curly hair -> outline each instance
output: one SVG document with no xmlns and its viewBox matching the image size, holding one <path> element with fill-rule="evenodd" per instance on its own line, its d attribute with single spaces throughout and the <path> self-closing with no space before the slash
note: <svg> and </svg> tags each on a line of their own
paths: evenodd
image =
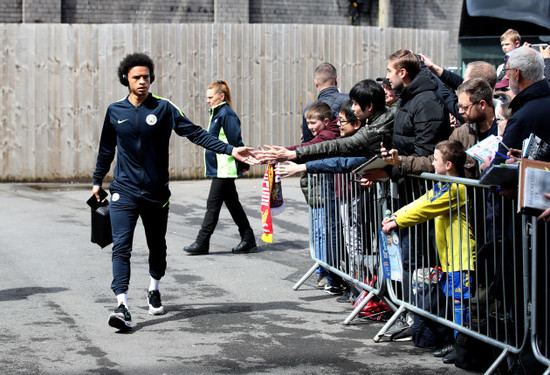
<svg viewBox="0 0 550 375">
<path fill-rule="evenodd" d="M 154 63 L 152 59 L 147 55 L 143 53 L 133 53 L 125 56 L 121 61 L 118 67 L 117 72 L 118 77 L 121 84 L 125 86 L 129 86 L 127 74 L 130 69 L 136 66 L 144 66 L 148 67 L 150 74 L 150 83 L 154 83 L 153 82 L 155 78 L 154 73 Z"/>
</svg>

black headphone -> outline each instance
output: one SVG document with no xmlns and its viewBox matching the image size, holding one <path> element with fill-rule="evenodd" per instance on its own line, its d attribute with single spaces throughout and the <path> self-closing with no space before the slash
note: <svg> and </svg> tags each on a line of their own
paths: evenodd
<svg viewBox="0 0 550 375">
<path fill-rule="evenodd" d="M 125 86 L 129 86 L 129 82 L 128 79 L 127 74 L 122 74 L 122 75 L 119 80 L 120 80 L 120 83 Z M 151 71 L 150 74 L 150 84 L 154 83 L 155 77 L 154 71 Z"/>
</svg>

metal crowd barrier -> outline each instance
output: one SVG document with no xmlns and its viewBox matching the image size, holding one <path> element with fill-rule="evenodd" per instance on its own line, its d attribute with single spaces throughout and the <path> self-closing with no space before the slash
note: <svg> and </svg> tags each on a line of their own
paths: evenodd
<svg viewBox="0 0 550 375">
<path fill-rule="evenodd" d="M 309 270 L 292 288 L 296 290 L 321 266 L 361 290 L 367 290 L 368 294 L 343 322 L 348 325 L 375 296 L 381 298 L 393 311 L 398 309 L 383 291 L 385 284 L 379 272 L 379 266 L 377 225 L 385 207 L 382 203 L 386 200 L 387 186 L 380 183 L 376 189 L 363 189 L 354 174 L 308 174 L 308 196 L 310 228 L 310 254 L 315 263 Z"/>
<path fill-rule="evenodd" d="M 358 176 L 351 174 L 309 174 L 308 179 L 308 195 L 310 226 L 310 252 L 315 265 L 292 287 L 296 290 L 321 266 L 359 289 L 367 291 L 368 295 L 343 322 L 348 325 L 374 296 L 380 298 L 395 312 L 373 339 L 378 342 L 394 322 L 407 311 L 458 332 L 501 350 L 486 373 L 493 373 L 512 354 L 518 355 L 527 345 L 531 346 L 538 361 L 546 366 L 550 365 L 549 355 L 548 244 L 547 225 L 537 224 L 533 218 L 517 214 L 517 201 L 502 196 L 497 188 L 480 185 L 478 181 L 430 174 L 407 177 L 398 184 L 388 181 L 378 182 L 374 188 L 364 188 L 359 185 Z M 401 281 L 383 278 L 380 260 L 380 247 L 378 230 L 384 217 L 423 196 L 438 183 L 448 187 L 448 205 L 442 208 L 445 219 L 439 214 L 421 224 L 399 229 L 398 236 L 400 242 L 402 259 Z M 440 245 L 436 245 L 435 227 L 438 220 L 447 220 L 451 225 L 442 225 L 447 235 L 439 237 Z"/>
<path fill-rule="evenodd" d="M 531 312 L 531 333 L 530 342 L 534 356 L 539 362 L 548 367 L 545 374 L 550 374 L 550 324 L 549 320 L 550 310 L 550 278 L 547 273 L 550 269 L 550 255 L 548 252 L 550 245 L 548 231 L 550 224 L 536 221 L 536 216 L 529 219 L 529 227 L 530 241 L 528 242 L 531 252 L 531 300 L 527 310 Z"/>
</svg>

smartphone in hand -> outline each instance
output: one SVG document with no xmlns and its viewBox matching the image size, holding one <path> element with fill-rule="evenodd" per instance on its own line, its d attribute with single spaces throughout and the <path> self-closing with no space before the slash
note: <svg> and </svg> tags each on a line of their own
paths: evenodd
<svg viewBox="0 0 550 375">
<path fill-rule="evenodd" d="M 97 210 L 101 205 L 104 200 L 108 195 L 108 193 L 102 188 L 101 187 L 98 193 L 100 200 L 98 201 L 95 196 L 96 195 L 92 195 L 86 202 L 92 209 Z"/>
</svg>

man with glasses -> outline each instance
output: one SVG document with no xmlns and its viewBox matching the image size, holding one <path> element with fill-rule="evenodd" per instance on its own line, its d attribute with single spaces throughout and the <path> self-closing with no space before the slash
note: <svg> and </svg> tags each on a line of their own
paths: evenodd
<svg viewBox="0 0 550 375">
<path fill-rule="evenodd" d="M 506 65 L 503 69 L 509 82 L 510 89 L 515 96 L 508 107 L 512 110 L 512 115 L 507 124 L 503 137 L 503 143 L 498 150 L 502 154 L 507 154 L 507 148 L 521 149 L 523 140 L 533 133 L 549 143 L 550 138 L 550 128 L 548 124 L 550 117 L 550 85 L 544 78 L 544 59 L 540 53 L 529 47 L 521 47 L 511 51 Z M 497 165 L 505 161 L 504 157 L 497 154 L 492 163 Z"/>
<path fill-rule="evenodd" d="M 540 53 L 529 47 L 520 47 L 509 52 L 509 57 L 504 68 L 510 89 L 515 96 L 510 103 L 509 107 L 512 111 L 512 115 L 508 121 L 503 137 L 503 144 L 512 149 L 521 150 L 523 140 L 533 133 L 546 142 L 550 142 L 550 87 L 548 82 L 544 77 L 544 59 Z M 515 317 L 515 322 L 522 322 L 524 318 L 523 293 L 524 287 L 522 278 L 509 278 L 514 273 L 520 275 L 524 266 L 522 252 L 515 249 L 521 249 L 522 233 L 521 219 L 518 214 L 513 220 L 507 216 L 502 232 L 503 242 L 502 257 L 496 260 L 496 280 L 502 280 L 502 286 L 494 291 L 496 297 L 505 301 L 513 301 L 508 304 L 511 316 Z M 548 288 L 546 274 L 548 268 L 547 251 L 539 251 L 537 260 L 533 263 L 537 266 L 539 276 L 535 281 L 539 299 L 548 298 Z M 526 374 L 542 373 L 544 369 L 538 368 L 531 352 L 531 345 L 526 345 L 520 354 Z M 535 325 L 538 329 L 534 336 L 541 337 L 548 337 L 548 323 L 544 331 L 544 322 L 547 317 L 547 313 L 544 309 L 544 304 L 535 305 L 539 322 Z M 506 213 L 515 211 L 516 207 L 515 202 L 509 199 L 502 199 L 503 209 L 494 211 Z M 548 226 L 538 228 L 539 235 L 537 242 L 540 249 L 545 250 L 544 238 Z M 498 165 L 504 162 L 505 158 L 497 154 L 493 160 L 492 165 Z M 499 148 L 500 154 L 506 154 L 507 150 L 502 144 Z M 495 222 L 502 220 L 502 216 L 497 215 Z M 523 332 L 519 331 L 517 336 L 522 338 Z M 512 192 L 509 196 L 516 195 Z"/>
<path fill-rule="evenodd" d="M 493 97 L 493 89 L 485 80 L 478 78 L 465 81 L 457 88 L 458 104 L 458 108 L 461 115 L 466 120 L 466 124 L 455 129 L 449 139 L 460 141 L 467 149 L 489 136 L 498 134 L 498 124 L 496 118 Z M 383 148 L 382 153 L 386 162 L 393 165 L 400 166 L 402 174 L 419 174 L 423 172 L 429 172 L 433 173 L 433 154 L 427 157 L 407 156 L 400 156 L 395 148 L 389 151 Z M 479 166 L 475 159 L 468 155 L 464 167 L 465 177 L 470 178 L 479 178 L 480 174 Z"/>
</svg>

